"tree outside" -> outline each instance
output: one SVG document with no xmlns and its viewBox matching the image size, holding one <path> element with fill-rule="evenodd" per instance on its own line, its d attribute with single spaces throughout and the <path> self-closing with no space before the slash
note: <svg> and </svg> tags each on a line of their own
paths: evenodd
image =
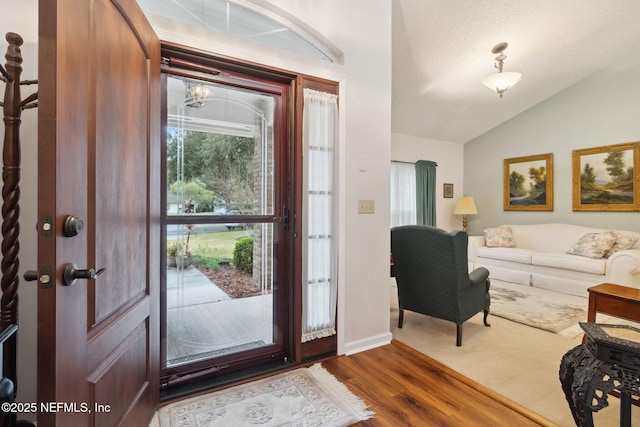
<svg viewBox="0 0 640 427">
<path fill-rule="evenodd" d="M 217 208 L 225 208 L 226 212 L 237 210 L 243 213 L 251 212 L 254 200 L 254 162 L 255 142 L 253 138 L 174 129 L 167 129 L 167 165 L 168 203 L 177 205 L 184 213 L 213 212 Z M 255 294 L 261 290 L 254 285 L 251 272 L 242 271 L 235 264 L 231 266 L 231 260 L 239 239 L 246 236 L 244 230 L 219 233 L 198 233 L 190 236 L 194 266 L 232 297 L 241 297 Z M 178 167 L 182 170 L 182 180 L 178 176 Z M 179 144 L 181 140 L 183 148 L 179 154 Z"/>
<path fill-rule="evenodd" d="M 236 209 L 244 213 L 250 211 L 254 198 L 253 162 L 255 147 L 254 138 L 192 131 L 181 131 L 169 128 L 167 140 L 167 178 L 171 191 L 178 193 L 181 188 L 185 199 L 182 203 L 192 203 L 207 209 L 210 213 L 216 205 L 223 205 L 229 210 Z M 177 178 L 178 164 L 178 142 L 182 135 L 184 151 L 183 166 L 184 184 Z"/>
</svg>

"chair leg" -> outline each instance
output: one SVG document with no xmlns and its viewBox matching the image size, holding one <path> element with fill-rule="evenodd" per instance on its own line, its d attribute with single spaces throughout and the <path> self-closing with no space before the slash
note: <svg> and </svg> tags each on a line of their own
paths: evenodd
<svg viewBox="0 0 640 427">
<path fill-rule="evenodd" d="M 462 324 L 456 324 L 457 328 L 456 346 L 461 346 L 462 338 Z"/>
<path fill-rule="evenodd" d="M 402 328 L 403 323 L 404 311 L 403 309 L 399 309 L 399 315 L 398 324 L 398 328 Z"/>
<path fill-rule="evenodd" d="M 484 313 L 483 322 L 485 326 L 490 327 L 491 325 L 487 322 L 487 318 L 489 314 L 490 310 L 488 307 L 487 309 L 483 310 Z"/>
</svg>

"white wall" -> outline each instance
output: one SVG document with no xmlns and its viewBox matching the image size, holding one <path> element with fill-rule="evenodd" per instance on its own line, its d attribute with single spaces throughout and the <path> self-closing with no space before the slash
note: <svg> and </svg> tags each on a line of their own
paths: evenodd
<svg viewBox="0 0 640 427">
<path fill-rule="evenodd" d="M 20 234 L 19 306 L 18 311 L 19 322 L 18 339 L 18 387 L 17 400 L 21 402 L 36 402 L 37 374 L 37 282 L 26 283 L 21 279 L 25 270 L 37 268 L 37 235 L 36 231 L 37 215 L 37 108 L 23 111 L 20 136 L 21 142 L 22 159 L 21 163 Z M 2 5 L 3 13 L 0 14 L 0 31 L 2 38 L 0 49 L 3 67 L 6 62 L 4 56 L 7 44 L 4 36 L 8 31 L 20 34 L 26 42 L 21 48 L 23 59 L 21 80 L 34 80 L 38 78 L 37 69 L 38 52 L 37 41 L 37 0 L 3 0 Z M 22 86 L 22 99 L 38 90 L 37 86 Z M 27 414 L 19 418 L 35 420 L 35 414 Z M 0 92 L 4 98 L 4 83 L 0 82 Z M 2 131 L 4 135 L 4 126 L 1 126 Z"/>
<path fill-rule="evenodd" d="M 640 231 L 640 212 L 572 212 L 572 150 L 630 142 L 640 141 L 640 50 L 590 76 L 496 128 L 465 144 L 464 149 L 464 192 L 475 197 L 479 214 L 470 217 L 469 226 L 470 234 L 482 234 L 483 228 L 508 223 L 517 224 L 555 222 Z M 503 159 L 545 153 L 553 153 L 554 169 L 554 211 L 545 212 L 503 211 Z M 504 96 L 518 96 L 515 92 Z M 524 78 L 521 84 L 527 84 Z"/>
<path fill-rule="evenodd" d="M 463 159 L 464 144 L 424 138 L 396 133 L 392 134 L 391 161 L 401 161 L 414 163 L 420 160 L 428 160 L 436 162 L 438 166 L 436 172 L 436 227 L 450 231 L 463 229 L 461 217 L 453 215 L 453 211 L 457 198 L 463 196 L 463 180 L 464 176 Z M 454 193 L 453 198 L 443 198 L 443 183 L 454 183 Z"/>
</svg>

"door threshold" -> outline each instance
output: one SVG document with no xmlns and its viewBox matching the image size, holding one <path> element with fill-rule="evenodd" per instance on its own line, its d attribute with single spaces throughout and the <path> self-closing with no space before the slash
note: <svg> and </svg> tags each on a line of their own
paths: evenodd
<svg viewBox="0 0 640 427">
<path fill-rule="evenodd" d="M 160 403 L 171 401 L 200 393 L 204 391 L 210 392 L 219 389 L 243 383 L 281 371 L 286 371 L 298 366 L 295 362 L 279 360 L 257 366 L 251 367 L 217 376 L 205 376 L 189 381 L 182 382 L 178 384 L 172 384 L 164 385 L 160 390 Z"/>
</svg>

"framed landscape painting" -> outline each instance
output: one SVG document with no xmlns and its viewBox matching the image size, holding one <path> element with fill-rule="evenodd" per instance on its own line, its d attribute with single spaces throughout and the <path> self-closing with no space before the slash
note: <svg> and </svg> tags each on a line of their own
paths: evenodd
<svg viewBox="0 0 640 427">
<path fill-rule="evenodd" d="M 504 159 L 504 195 L 503 200 L 504 210 L 543 211 L 553 211 L 553 153 L 542 154 L 508 159 Z"/>
<path fill-rule="evenodd" d="M 573 211 L 640 211 L 640 176 L 638 172 L 640 161 L 640 141 L 631 143 L 619 144 L 572 151 L 573 194 Z"/>
</svg>

